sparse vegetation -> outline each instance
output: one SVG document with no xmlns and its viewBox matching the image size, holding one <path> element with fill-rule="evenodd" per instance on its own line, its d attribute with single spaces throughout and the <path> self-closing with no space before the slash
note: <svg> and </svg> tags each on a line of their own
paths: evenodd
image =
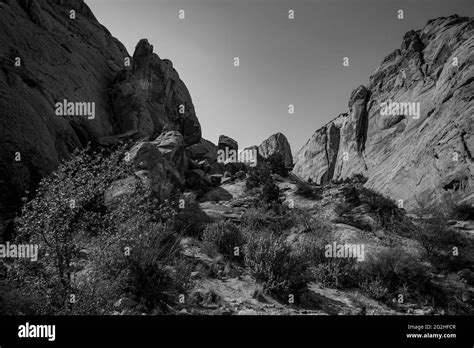
<svg viewBox="0 0 474 348">
<path fill-rule="evenodd" d="M 203 240 L 204 250 L 212 255 L 217 252 L 229 258 L 239 259 L 242 255 L 242 248 L 245 242 L 244 236 L 240 229 L 232 223 L 227 221 L 217 221 L 206 226 L 203 235 Z M 237 256 L 235 253 L 237 247 Z"/>
<path fill-rule="evenodd" d="M 301 182 L 297 182 L 297 189 L 296 194 L 306 198 L 314 200 L 318 200 L 322 198 L 323 188 L 310 183 Z"/>
<path fill-rule="evenodd" d="M 282 154 L 278 152 L 276 152 L 266 158 L 266 162 L 269 168 L 271 174 L 277 174 L 281 176 L 282 177 L 286 177 L 288 176 L 289 168 L 286 167 L 285 164 L 284 158 Z"/>
<path fill-rule="evenodd" d="M 266 291 L 283 301 L 287 301 L 290 294 L 296 296 L 305 287 L 308 281 L 307 264 L 301 256 L 295 253 L 291 246 L 282 237 L 269 233 L 259 233 L 255 232 L 249 234 L 249 238 L 247 243 L 244 248 L 245 262 L 257 280 L 262 283 Z"/>
<path fill-rule="evenodd" d="M 262 196 L 263 202 L 268 204 L 279 203 L 280 190 L 271 177 L 269 177 L 265 182 L 263 187 L 262 190 Z"/>
<path fill-rule="evenodd" d="M 454 205 L 451 209 L 450 214 L 450 218 L 456 220 L 474 220 L 474 208 L 470 204 L 464 203 L 465 204 Z"/>
</svg>

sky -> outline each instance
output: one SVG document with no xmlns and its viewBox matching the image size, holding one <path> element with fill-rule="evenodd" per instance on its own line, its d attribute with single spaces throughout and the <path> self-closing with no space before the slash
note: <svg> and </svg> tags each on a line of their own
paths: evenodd
<svg viewBox="0 0 474 348">
<path fill-rule="evenodd" d="M 456 14 L 474 17 L 474 1 L 470 0 L 230 0 L 85 0 L 98 20 L 117 38 L 123 43 L 131 56 L 139 39 L 146 38 L 160 57 L 170 59 L 189 90 L 202 128 L 203 137 L 216 143 L 220 134 L 224 134 L 238 141 L 240 148 L 259 144 L 273 133 L 280 132 L 287 136 L 294 155 L 317 129 L 347 110 L 347 104 L 351 91 L 360 85 L 368 83 L 369 77 L 388 54 L 400 47 L 404 33 L 413 29 L 421 29 L 429 19 Z M 343 66 L 343 57 L 349 57 L 349 66 Z M 185 19 L 179 19 L 179 10 L 184 10 Z M 289 19 L 289 10 L 294 10 L 294 19 Z M 398 10 L 403 10 L 403 19 L 398 19 Z M 294 114 L 289 113 L 289 104 L 294 105 Z M 234 66 L 235 57 L 239 57 L 239 66 Z"/>
</svg>

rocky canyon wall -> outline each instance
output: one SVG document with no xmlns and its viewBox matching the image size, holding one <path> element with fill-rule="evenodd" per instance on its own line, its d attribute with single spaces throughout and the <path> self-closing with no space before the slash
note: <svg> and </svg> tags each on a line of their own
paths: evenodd
<svg viewBox="0 0 474 348">
<path fill-rule="evenodd" d="M 389 54 L 371 77 L 368 86 L 359 86 L 351 94 L 348 105 L 348 112 L 341 115 L 317 131 L 296 154 L 294 172 L 305 179 L 311 178 L 321 184 L 361 174 L 368 178 L 366 186 L 403 201 L 406 208 L 441 203 L 448 198 L 460 202 L 473 203 L 474 167 L 473 163 L 474 135 L 474 19 L 454 15 L 429 21 L 423 29 L 406 33 L 400 48 Z"/>
</svg>

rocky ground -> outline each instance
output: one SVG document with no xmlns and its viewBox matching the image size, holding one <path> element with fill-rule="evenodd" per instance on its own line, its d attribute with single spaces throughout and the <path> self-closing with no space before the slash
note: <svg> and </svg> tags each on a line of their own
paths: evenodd
<svg viewBox="0 0 474 348">
<path fill-rule="evenodd" d="M 373 299 L 359 289 L 337 289 L 313 282 L 308 285 L 299 305 L 284 303 L 273 298 L 264 292 L 247 268 L 241 264 L 230 262 L 220 255 L 211 257 L 202 250 L 202 243 L 194 238 L 186 237 L 181 240 L 183 256 L 194 265 L 194 271 L 191 273 L 194 285 L 188 296 L 189 300 L 179 308 L 170 309 L 176 314 L 241 315 L 408 315 L 441 314 L 444 313 L 428 305 L 422 306 L 411 303 L 398 303 L 394 300 L 390 306 L 385 303 Z M 297 183 L 290 179 L 279 178 L 278 184 L 284 204 L 290 204 L 324 220 L 332 227 L 334 238 L 346 243 L 363 243 L 366 247 L 366 253 L 373 254 L 386 247 L 401 246 L 410 253 L 421 254 L 423 249 L 417 241 L 396 235 L 389 235 L 381 229 L 370 232 L 345 223 L 338 222 L 338 215 L 335 210 L 340 201 L 341 189 L 344 185 L 332 185 L 327 188 L 320 200 L 307 199 L 297 194 Z M 245 212 L 252 208 L 254 203 L 258 198 L 254 191 L 250 192 L 245 189 L 246 179 L 237 179 L 222 185 L 222 189 L 232 194 L 233 199 L 225 201 L 199 203 L 201 208 L 211 219 L 227 219 L 235 222 L 240 221 Z M 474 237 L 474 230 L 471 222 L 458 222 L 455 224 Z M 287 239 L 295 238 L 305 231 L 295 230 Z M 358 219 L 370 218 L 359 210 Z M 126 314 L 128 310 L 116 310 L 115 314 Z"/>
</svg>

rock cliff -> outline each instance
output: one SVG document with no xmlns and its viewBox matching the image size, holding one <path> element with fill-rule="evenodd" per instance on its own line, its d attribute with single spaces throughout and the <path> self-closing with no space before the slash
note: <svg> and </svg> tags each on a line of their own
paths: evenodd
<svg viewBox="0 0 474 348">
<path fill-rule="evenodd" d="M 147 137 L 152 140 L 164 132 L 176 139 L 182 136 L 180 147 L 190 146 L 199 142 L 201 138 L 201 131 L 188 90 L 169 60 L 163 59 L 153 52 L 153 47 L 145 39 L 139 42 L 131 58 L 124 46 L 107 31 L 96 19 L 87 5 L 81 0 L 0 0 L 0 218 L 0 234 L 5 221 L 10 219 L 20 204 L 20 198 L 33 189 L 36 183 L 50 172 L 76 148 L 81 148 L 88 143 L 106 145 L 129 138 L 137 139 Z M 171 152 L 172 161 L 185 162 L 184 157 L 176 157 L 176 152 Z M 64 104 L 66 113 L 58 113 L 58 103 Z M 94 113 L 83 114 L 88 110 Z"/>
<path fill-rule="evenodd" d="M 348 112 L 341 115 L 317 131 L 299 151 L 296 155 L 294 172 L 305 179 L 310 179 L 323 184 L 333 180 L 338 180 L 361 174 L 368 178 L 366 186 L 403 202 L 406 209 L 433 203 L 442 203 L 446 198 L 473 203 L 474 166 L 473 162 L 474 140 L 474 64 L 474 19 L 455 15 L 429 21 L 423 29 L 406 33 L 400 48 L 389 54 L 371 77 L 368 86 L 360 86 L 352 92 L 348 105 Z"/>
</svg>

